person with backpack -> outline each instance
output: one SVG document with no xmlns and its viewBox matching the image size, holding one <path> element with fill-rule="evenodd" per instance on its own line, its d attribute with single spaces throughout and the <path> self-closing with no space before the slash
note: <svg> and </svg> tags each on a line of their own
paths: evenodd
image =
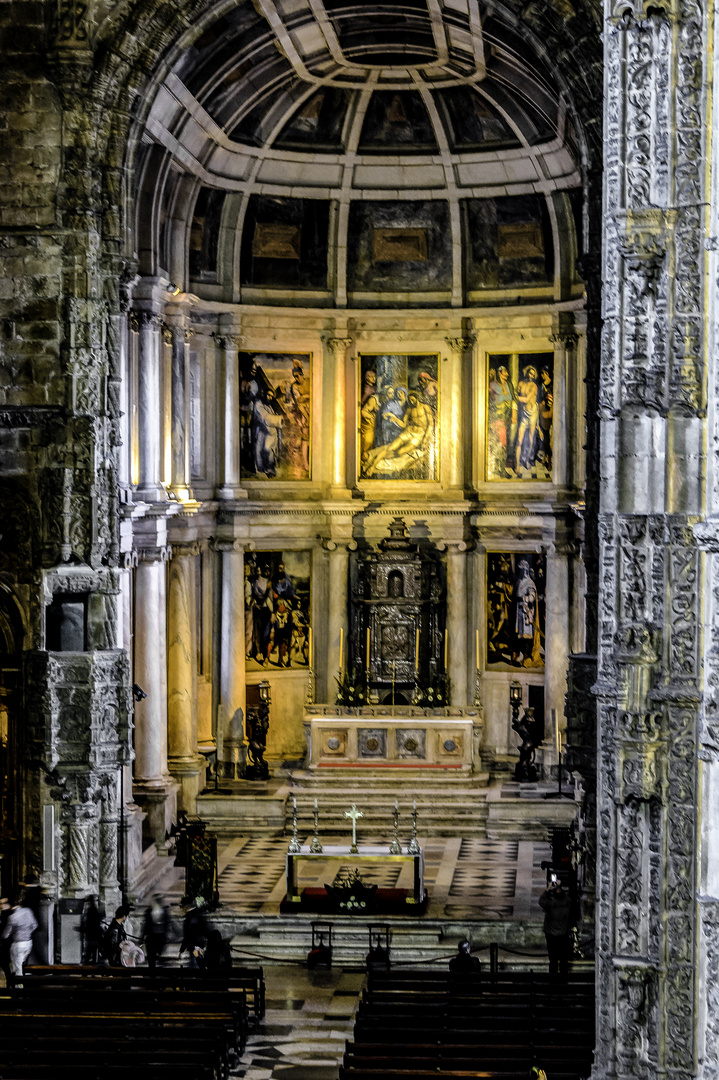
<svg viewBox="0 0 719 1080">
<path fill-rule="evenodd" d="M 104 934 L 103 941 L 103 956 L 111 966 L 122 966 L 122 945 L 127 939 L 127 933 L 124 925 L 130 910 L 127 905 L 122 905 L 116 909 L 115 915 Z"/>
</svg>

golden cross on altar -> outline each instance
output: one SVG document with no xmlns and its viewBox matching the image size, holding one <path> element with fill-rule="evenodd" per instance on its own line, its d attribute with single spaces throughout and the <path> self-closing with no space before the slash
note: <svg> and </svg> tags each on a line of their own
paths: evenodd
<svg viewBox="0 0 719 1080">
<path fill-rule="evenodd" d="M 356 804 L 352 804 L 351 810 L 344 812 L 344 816 L 352 820 L 352 844 L 350 848 L 350 853 L 356 854 L 358 851 L 356 841 L 356 828 L 357 820 L 364 817 L 363 812 L 357 810 Z"/>
</svg>

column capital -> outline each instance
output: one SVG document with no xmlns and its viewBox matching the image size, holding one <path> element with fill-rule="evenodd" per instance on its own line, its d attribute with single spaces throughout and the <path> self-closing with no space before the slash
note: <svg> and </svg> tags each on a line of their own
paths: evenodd
<svg viewBox="0 0 719 1080">
<path fill-rule="evenodd" d="M 156 547 L 138 548 L 134 554 L 136 554 L 138 562 L 147 563 L 154 563 L 156 562 L 165 563 L 172 558 L 172 548 L 169 544 Z"/>
<path fill-rule="evenodd" d="M 206 541 L 195 540 L 197 541 L 185 541 L 179 542 L 173 541 L 171 548 L 171 558 L 173 559 L 198 556 L 208 546 Z"/>
<path fill-rule="evenodd" d="M 579 340 L 579 336 L 575 331 L 561 330 L 557 332 L 550 334 L 548 339 L 550 343 L 556 347 L 560 347 L 567 351 L 575 349 Z"/>
<path fill-rule="evenodd" d="M 221 540 L 215 539 L 212 543 L 213 550 L 221 552 L 234 552 L 255 551 L 255 542 L 249 539 Z"/>
<path fill-rule="evenodd" d="M 435 544 L 438 551 L 445 552 L 449 555 L 456 555 L 465 553 L 471 549 L 471 544 L 465 540 L 459 539 L 442 539 Z"/>
<path fill-rule="evenodd" d="M 237 350 L 239 351 L 245 341 L 245 335 L 235 332 L 213 332 L 211 335 L 220 349 L 230 352 Z"/>
<path fill-rule="evenodd" d="M 476 340 L 474 335 L 459 337 L 446 337 L 445 342 L 456 355 L 461 358 L 468 350 L 472 348 Z"/>
<path fill-rule="evenodd" d="M 331 337 L 326 340 L 326 344 L 338 355 L 344 353 L 352 346 L 354 339 L 351 337 Z"/>
<path fill-rule="evenodd" d="M 357 548 L 357 543 L 354 539 L 344 540 L 337 540 L 329 538 L 322 538 L 322 547 L 329 552 L 333 552 L 337 550 L 346 548 L 347 551 L 355 551 Z"/>
</svg>

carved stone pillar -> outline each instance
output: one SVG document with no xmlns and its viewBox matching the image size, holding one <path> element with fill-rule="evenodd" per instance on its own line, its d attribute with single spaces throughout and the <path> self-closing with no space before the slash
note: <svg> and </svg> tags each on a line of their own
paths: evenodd
<svg viewBox="0 0 719 1080">
<path fill-rule="evenodd" d="M 161 422 L 162 414 L 160 364 L 160 353 L 161 347 L 159 331 L 160 325 L 157 313 L 147 310 L 137 312 L 139 329 L 138 398 L 138 442 L 139 460 L 137 498 L 149 502 L 159 501 L 164 498 L 164 491 L 161 485 Z"/>
<path fill-rule="evenodd" d="M 220 415 L 222 419 L 222 484 L 218 493 L 218 498 L 230 500 L 245 498 L 247 493 L 241 488 L 240 471 L 240 401 L 238 352 L 243 342 L 243 337 L 234 324 L 230 324 L 214 337 L 222 355 L 221 371 L 223 389 L 221 398 Z"/>
<path fill-rule="evenodd" d="M 467 388 L 472 382 L 466 377 L 471 368 L 467 366 L 470 360 L 475 338 L 471 336 L 444 339 L 454 355 L 449 370 L 449 438 L 443 435 L 443 465 L 448 468 L 447 480 L 451 488 L 463 490 L 465 482 L 464 448 L 465 442 L 465 411 L 467 404 Z"/>
<path fill-rule="evenodd" d="M 165 835 L 176 813 L 176 785 L 170 781 L 167 766 L 167 711 L 165 663 L 166 653 L 166 563 L 171 551 L 166 547 L 140 550 L 135 583 L 135 629 L 134 674 L 135 681 L 147 696 L 135 704 L 135 761 L 134 792 L 135 800 L 147 813 L 147 826 L 160 851 L 164 849 Z"/>
<path fill-rule="evenodd" d="M 218 722 L 226 724 L 221 742 L 224 747 L 225 760 L 221 764 L 221 770 L 232 775 L 243 776 L 246 759 L 246 744 L 244 718 L 246 705 L 246 683 L 245 668 L 246 652 L 245 629 L 245 595 L 244 550 L 247 545 L 238 539 L 233 542 L 218 542 L 216 546 L 221 555 L 222 565 L 221 612 L 220 701 L 222 709 L 218 710 Z"/>
<path fill-rule="evenodd" d="M 118 904 L 120 895 L 120 883 L 118 877 L 119 819 L 118 810 L 118 778 L 114 775 L 107 777 L 103 789 L 100 812 L 99 837 L 99 870 L 100 898 L 106 910 Z"/>
<path fill-rule="evenodd" d="M 195 559 L 199 551 L 199 544 L 175 545 L 172 550 L 172 560 L 169 565 L 168 630 L 168 765 L 170 773 L 180 785 L 180 807 L 188 814 L 195 815 L 201 761 L 197 749 L 197 721 L 195 683 L 196 666 L 195 615 Z"/>
<path fill-rule="evenodd" d="M 447 571 L 447 636 L 448 668 L 450 683 L 451 704 L 458 706 L 467 705 L 468 675 L 467 592 L 467 560 L 468 544 L 462 540 L 448 540 L 437 543 L 438 549 L 446 551 Z"/>
<path fill-rule="evenodd" d="M 328 339 L 327 344 L 332 351 L 334 359 L 334 393 L 333 398 L 334 406 L 333 441 L 331 458 L 332 462 L 332 474 L 331 481 L 333 489 L 345 493 L 348 488 L 346 447 L 348 438 L 346 404 L 348 397 L 347 392 L 346 361 L 347 351 L 353 344 L 352 337 L 333 337 Z"/>
<path fill-rule="evenodd" d="M 699 734 L 701 561 L 691 526 L 702 513 L 704 400 L 707 310 L 705 241 L 707 120 L 703 85 L 713 67 L 712 44 L 705 39 L 706 10 L 694 0 L 679 0 L 673 5 L 605 4 L 604 318 L 599 397 L 602 442 L 598 677 L 597 876 L 597 1040 L 594 1074 L 598 1078 L 696 1077 L 699 1027 L 697 980 L 697 868 L 705 860 L 693 851 L 699 825 L 697 752 Z"/>
</svg>

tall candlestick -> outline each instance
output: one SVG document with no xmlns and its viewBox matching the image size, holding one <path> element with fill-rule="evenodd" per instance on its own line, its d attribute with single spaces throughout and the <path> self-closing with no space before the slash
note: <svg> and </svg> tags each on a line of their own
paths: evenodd
<svg viewBox="0 0 719 1080">
<path fill-rule="evenodd" d="M 554 729 L 555 747 L 558 760 L 561 756 L 561 747 L 559 725 L 556 709 L 551 710 L 552 721 Z"/>
<path fill-rule="evenodd" d="M 339 660 L 339 672 L 342 673 L 343 669 L 344 642 L 344 631 L 341 626 L 340 633 Z"/>
<path fill-rule="evenodd" d="M 312 646 L 312 630 L 311 625 L 308 630 L 308 665 L 311 670 L 313 665 Z"/>
<path fill-rule="evenodd" d="M 479 642 L 479 631 L 477 628 L 476 633 L 476 668 L 479 669 L 480 664 L 479 653 L 480 649 Z"/>
<path fill-rule="evenodd" d="M 420 633 L 419 628 L 416 628 L 415 643 L 415 667 L 418 671 L 419 665 L 419 643 Z"/>
<path fill-rule="evenodd" d="M 445 672 L 447 671 L 448 653 L 448 639 L 447 630 L 445 630 L 444 635 L 444 666 Z"/>
<path fill-rule="evenodd" d="M 371 628 L 367 627 L 366 632 L 366 666 L 369 670 L 370 662 L 370 629 Z"/>
</svg>

